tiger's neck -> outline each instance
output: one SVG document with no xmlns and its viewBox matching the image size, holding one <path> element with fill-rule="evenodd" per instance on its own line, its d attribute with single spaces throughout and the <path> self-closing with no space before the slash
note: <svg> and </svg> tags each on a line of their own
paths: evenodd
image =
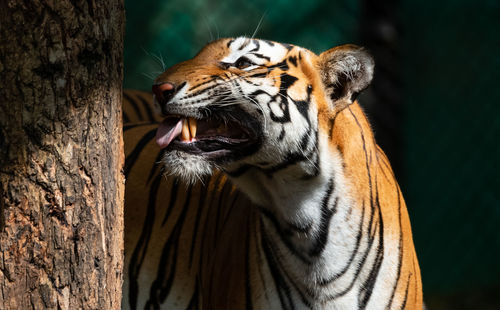
<svg viewBox="0 0 500 310">
<path fill-rule="evenodd" d="M 374 142 L 373 135 L 367 121 L 358 105 L 354 105 L 339 114 L 334 122 L 327 121 L 320 125 L 327 126 L 318 137 L 319 160 L 306 159 L 271 175 L 254 168 L 233 181 L 260 207 L 260 217 L 257 224 L 257 256 L 266 256 L 268 261 L 277 265 L 273 273 L 274 283 L 279 283 L 277 289 L 293 299 L 298 299 L 307 306 L 321 305 L 334 306 L 353 305 L 353 297 L 361 308 L 372 305 L 386 304 L 388 308 L 404 302 L 394 298 L 403 266 L 403 260 L 408 260 L 413 267 L 405 275 L 420 277 L 411 238 L 411 231 L 403 231 L 402 226 L 409 226 L 406 210 L 398 187 L 386 158 Z M 318 173 L 315 177 L 303 178 L 303 171 L 311 171 L 311 165 L 318 165 Z M 399 208 L 399 222 L 394 215 L 388 220 L 383 220 L 383 213 L 398 212 Z M 389 191 L 384 198 L 378 197 L 378 190 Z M 401 253 L 404 247 L 408 248 L 404 258 Z M 380 272 L 382 281 L 375 280 Z M 418 298 L 418 286 L 414 293 Z M 381 182 L 381 177 L 389 182 Z M 391 238 L 383 237 L 390 233 Z"/>
<path fill-rule="evenodd" d="M 320 134 L 318 138 L 319 160 L 315 161 L 312 157 L 317 156 L 311 154 L 311 158 L 305 158 L 295 165 L 271 174 L 258 169 L 250 169 L 241 178 L 234 181 L 240 189 L 246 193 L 259 208 L 264 231 L 272 239 L 276 238 L 285 243 L 282 252 L 291 251 L 302 257 L 300 253 L 310 253 L 310 258 L 303 257 L 303 260 L 310 261 L 320 258 L 324 251 L 328 252 L 326 241 L 330 233 L 328 229 L 334 213 L 339 219 L 347 216 L 347 212 L 352 213 L 349 190 L 343 172 L 341 155 L 339 151 L 328 146 L 328 135 Z M 313 170 L 319 167 L 319 173 L 312 177 L 304 177 L 305 173 Z"/>
<path fill-rule="evenodd" d="M 325 279 L 326 274 L 332 275 L 340 270 L 341 265 L 345 264 L 347 258 L 342 256 L 348 249 L 354 250 L 357 234 L 349 227 L 360 221 L 361 214 L 353 205 L 343 170 L 343 161 L 338 149 L 330 147 L 328 134 L 320 133 L 318 139 L 319 160 L 314 161 L 315 154 L 311 154 L 311 158 L 306 158 L 294 165 L 271 174 L 265 173 L 258 169 L 251 169 L 234 182 L 259 206 L 260 212 L 261 244 L 262 250 L 281 266 L 307 266 L 307 268 L 296 268 L 286 271 L 289 277 L 303 280 L 304 290 L 306 283 L 316 283 Z M 311 177 L 304 177 L 306 172 L 313 170 L 319 168 L 318 175 Z M 332 266 L 331 262 L 335 262 L 339 267 Z"/>
</svg>

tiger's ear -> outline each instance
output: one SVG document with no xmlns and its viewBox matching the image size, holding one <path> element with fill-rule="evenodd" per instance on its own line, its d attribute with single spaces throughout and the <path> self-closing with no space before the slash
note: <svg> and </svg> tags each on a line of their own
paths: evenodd
<svg viewBox="0 0 500 310">
<path fill-rule="evenodd" d="M 355 45 L 342 45 L 326 51 L 319 55 L 319 59 L 318 63 L 321 79 L 326 89 L 326 93 L 333 103 L 335 110 L 339 111 L 354 101 L 359 93 L 369 85 L 373 77 L 374 67 L 374 61 L 370 54 L 362 48 Z"/>
</svg>

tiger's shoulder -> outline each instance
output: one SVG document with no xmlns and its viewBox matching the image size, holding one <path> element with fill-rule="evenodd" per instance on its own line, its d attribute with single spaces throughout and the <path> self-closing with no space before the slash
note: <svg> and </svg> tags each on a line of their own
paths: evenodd
<svg viewBox="0 0 500 310">
<path fill-rule="evenodd" d="M 131 124 L 136 124 L 145 122 L 148 123 L 156 123 L 161 122 L 160 114 L 155 111 L 156 109 L 153 103 L 153 96 L 151 92 L 144 91 L 140 90 L 130 89 L 125 89 L 123 92 L 122 109 L 122 113 L 123 121 L 124 125 Z"/>
</svg>

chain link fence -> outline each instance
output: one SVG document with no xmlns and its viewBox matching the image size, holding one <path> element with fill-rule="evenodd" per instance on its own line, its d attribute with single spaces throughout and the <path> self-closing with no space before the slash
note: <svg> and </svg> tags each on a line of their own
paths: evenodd
<svg viewBox="0 0 500 310">
<path fill-rule="evenodd" d="M 500 90 L 498 86 L 500 66 L 500 38 L 494 29 L 499 27 L 500 7 L 498 1 L 479 1 L 442 1 L 438 5 L 430 1 L 418 2 L 405 1 L 401 12 L 405 19 L 405 38 L 403 44 L 404 66 L 403 71 L 405 111 L 404 120 L 404 161 L 406 176 L 402 185 L 409 205 L 413 223 L 415 240 L 421 264 L 424 281 L 424 291 L 428 296 L 443 295 L 454 303 L 446 309 L 500 309 L 500 263 L 500 181 L 498 177 L 500 153 Z"/>
</svg>

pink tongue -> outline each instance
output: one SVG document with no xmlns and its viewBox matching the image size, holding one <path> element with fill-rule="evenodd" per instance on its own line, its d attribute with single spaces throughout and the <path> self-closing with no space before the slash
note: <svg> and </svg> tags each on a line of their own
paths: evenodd
<svg viewBox="0 0 500 310">
<path fill-rule="evenodd" d="M 157 130 L 156 137 L 156 141 L 160 148 L 164 148 L 168 146 L 172 140 L 173 140 L 182 133 L 182 119 L 174 118 L 166 118 L 159 126 Z"/>
</svg>

